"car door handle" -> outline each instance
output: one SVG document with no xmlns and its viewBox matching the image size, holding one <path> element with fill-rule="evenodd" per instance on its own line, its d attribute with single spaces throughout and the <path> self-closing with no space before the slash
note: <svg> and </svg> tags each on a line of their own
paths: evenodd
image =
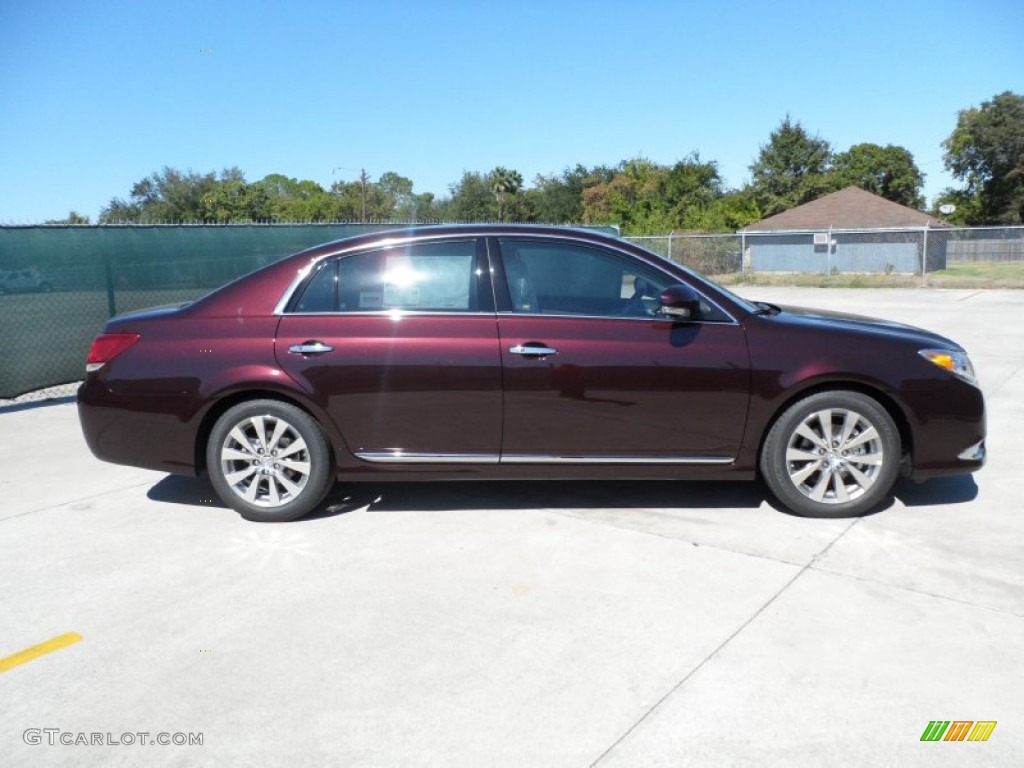
<svg viewBox="0 0 1024 768">
<path fill-rule="evenodd" d="M 332 351 L 334 348 L 318 340 L 310 340 L 299 344 L 291 345 L 288 349 L 289 353 L 305 355 L 317 355 Z"/>
<path fill-rule="evenodd" d="M 536 356 L 540 357 L 557 354 L 558 350 L 537 342 L 530 342 L 525 344 L 520 344 L 510 347 L 508 351 L 511 354 L 526 356 Z"/>
</svg>

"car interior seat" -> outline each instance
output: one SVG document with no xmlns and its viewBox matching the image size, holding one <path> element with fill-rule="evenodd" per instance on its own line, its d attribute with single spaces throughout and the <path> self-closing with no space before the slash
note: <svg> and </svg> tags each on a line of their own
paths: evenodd
<svg viewBox="0 0 1024 768">
<path fill-rule="evenodd" d="M 506 276 L 509 287 L 513 311 L 531 313 L 536 313 L 541 311 L 537 296 L 530 281 L 527 267 L 521 256 L 516 249 L 504 245 L 502 250 Z"/>
</svg>

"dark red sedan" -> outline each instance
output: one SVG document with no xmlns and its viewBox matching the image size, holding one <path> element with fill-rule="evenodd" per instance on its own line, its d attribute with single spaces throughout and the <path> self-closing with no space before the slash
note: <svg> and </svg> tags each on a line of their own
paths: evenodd
<svg viewBox="0 0 1024 768">
<path fill-rule="evenodd" d="M 955 342 L 924 330 L 866 318 L 748 302 L 669 261 L 628 243 L 587 231 L 540 227 L 477 225 L 378 233 L 322 245 L 263 268 L 189 304 L 113 317 L 93 344 L 78 399 L 81 425 L 91 450 L 102 460 L 183 474 L 207 472 L 222 499 L 249 520 L 282 521 L 302 517 L 320 504 L 335 480 L 577 478 L 764 480 L 782 505 L 801 515 L 828 517 L 862 514 L 885 499 L 900 471 L 917 478 L 976 471 L 984 464 L 985 405 L 967 354 Z"/>
</svg>

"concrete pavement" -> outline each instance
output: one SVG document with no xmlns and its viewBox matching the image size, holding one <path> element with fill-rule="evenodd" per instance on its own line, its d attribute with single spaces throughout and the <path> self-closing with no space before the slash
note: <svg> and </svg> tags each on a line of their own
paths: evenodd
<svg viewBox="0 0 1024 768">
<path fill-rule="evenodd" d="M 874 515 L 850 520 L 803 520 L 775 510 L 759 485 L 735 483 L 459 483 L 338 485 L 323 512 L 291 525 L 249 524 L 215 501 L 207 482 L 103 464 L 92 458 L 80 437 L 73 403 L 0 412 L 0 659 L 73 630 L 82 640 L 0 673 L 0 762 L 6 765 L 287 766 L 824 766 L 1024 765 L 1024 529 L 1017 489 L 1022 477 L 1017 439 L 1024 429 L 1024 291 L 743 289 L 743 293 L 772 302 L 823 306 L 910 322 L 947 334 L 968 347 L 990 406 L 989 465 L 975 477 L 899 485 L 892 504 Z M 987 742 L 920 742 L 932 720 L 998 721 Z M 161 734 L 201 735 L 202 744 L 149 744 Z"/>
</svg>

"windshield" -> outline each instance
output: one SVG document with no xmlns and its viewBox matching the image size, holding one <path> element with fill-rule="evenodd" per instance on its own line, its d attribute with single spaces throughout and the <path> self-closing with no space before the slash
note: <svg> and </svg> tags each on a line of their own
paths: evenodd
<svg viewBox="0 0 1024 768">
<path fill-rule="evenodd" d="M 710 284 L 721 293 L 748 311 L 754 312 L 758 310 L 760 303 L 754 303 L 736 294 L 727 288 L 705 277 L 697 275 L 687 268 L 687 271 L 703 281 Z"/>
</svg>

